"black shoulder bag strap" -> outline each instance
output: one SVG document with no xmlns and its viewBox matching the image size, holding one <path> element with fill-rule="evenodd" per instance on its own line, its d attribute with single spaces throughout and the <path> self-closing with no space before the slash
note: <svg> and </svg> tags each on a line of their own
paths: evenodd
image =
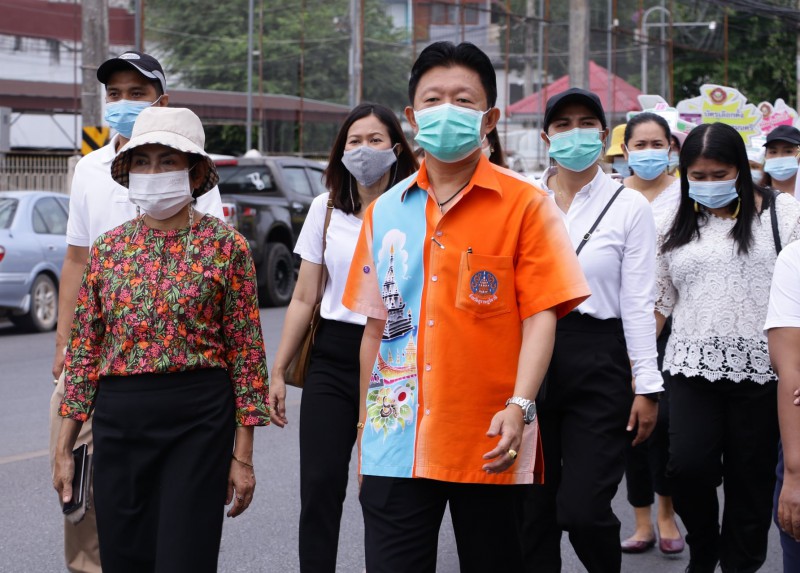
<svg viewBox="0 0 800 573">
<path fill-rule="evenodd" d="M 576 255 L 578 255 L 591 237 L 593 233 L 611 206 L 623 189 L 625 185 L 621 185 L 619 187 L 606 205 L 590 229 L 583 237 L 580 243 L 576 249 Z"/>
<path fill-rule="evenodd" d="M 777 209 L 777 198 L 781 191 L 774 190 L 771 200 L 770 213 L 772 231 L 776 253 L 780 254 L 782 247 L 778 226 L 778 221 L 776 209 Z"/>
</svg>

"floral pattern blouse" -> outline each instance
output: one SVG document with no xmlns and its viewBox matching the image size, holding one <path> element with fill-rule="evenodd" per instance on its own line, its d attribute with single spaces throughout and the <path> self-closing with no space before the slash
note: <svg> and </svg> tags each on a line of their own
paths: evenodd
<svg viewBox="0 0 800 573">
<path fill-rule="evenodd" d="M 257 298 L 254 266 L 246 239 L 232 228 L 213 216 L 204 216 L 196 221 L 190 236 L 188 228 L 163 232 L 147 227 L 141 219 L 134 219 L 102 235 L 94 244 L 79 294 L 66 361 L 65 393 L 60 409 L 60 416 L 85 421 L 91 412 L 100 379 L 104 376 L 122 376 L 146 373 L 163 373 L 221 367 L 228 371 L 235 395 L 236 421 L 239 426 L 267 425 L 269 421 L 268 376 Z"/>
</svg>

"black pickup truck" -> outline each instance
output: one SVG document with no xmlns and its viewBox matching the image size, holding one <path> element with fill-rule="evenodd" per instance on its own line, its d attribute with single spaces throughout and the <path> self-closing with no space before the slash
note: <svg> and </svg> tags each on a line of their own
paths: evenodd
<svg viewBox="0 0 800 573">
<path fill-rule="evenodd" d="M 256 267 L 259 299 L 261 306 L 284 306 L 290 301 L 295 283 L 295 258 L 292 251 L 314 197 L 326 191 L 322 181 L 323 165 L 311 160 L 288 156 L 263 156 L 214 160 L 220 176 L 219 185 L 226 222 L 233 226 L 248 239 Z"/>
</svg>

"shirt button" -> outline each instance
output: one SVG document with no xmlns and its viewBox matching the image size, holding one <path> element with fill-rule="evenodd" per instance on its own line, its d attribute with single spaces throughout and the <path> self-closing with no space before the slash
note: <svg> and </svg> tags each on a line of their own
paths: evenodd
<svg viewBox="0 0 800 573">
<path fill-rule="evenodd" d="M 431 371 L 432 367 L 430 364 L 426 364 L 425 366 L 425 370 L 427 371 Z"/>
<path fill-rule="evenodd" d="M 441 231 L 437 231 L 436 234 L 437 237 L 441 237 L 443 234 L 443 232 Z"/>
<path fill-rule="evenodd" d="M 433 275 L 431 278 L 431 279 L 433 282 L 437 282 L 438 281 L 438 277 L 437 275 Z"/>
<path fill-rule="evenodd" d="M 426 409 L 425 411 L 425 415 L 430 415 L 430 409 Z"/>
<path fill-rule="evenodd" d="M 434 324 L 434 320 L 429 320 L 428 322 L 428 326 L 432 327 Z"/>
</svg>

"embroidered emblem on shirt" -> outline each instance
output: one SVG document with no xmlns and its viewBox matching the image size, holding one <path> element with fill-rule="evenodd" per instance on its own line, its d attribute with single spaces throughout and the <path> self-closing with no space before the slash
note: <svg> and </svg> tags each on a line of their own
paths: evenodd
<svg viewBox="0 0 800 573">
<path fill-rule="evenodd" d="M 496 277 L 490 271 L 482 270 L 475 273 L 470 280 L 470 288 L 472 292 L 468 297 L 478 304 L 487 305 L 491 304 L 499 298 L 495 294 L 498 288 L 498 282 Z"/>
</svg>

